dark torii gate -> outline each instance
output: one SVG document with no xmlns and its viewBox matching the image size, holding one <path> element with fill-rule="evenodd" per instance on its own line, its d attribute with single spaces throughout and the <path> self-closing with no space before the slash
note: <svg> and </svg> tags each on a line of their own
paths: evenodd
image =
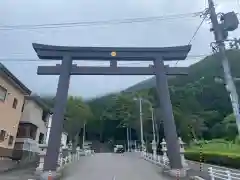
<svg viewBox="0 0 240 180">
<path fill-rule="evenodd" d="M 164 61 L 180 60 L 184 60 L 191 49 L 191 45 L 174 47 L 154 48 L 145 48 L 99 47 L 74 47 L 52 46 L 40 44 L 33 44 L 33 47 L 40 59 L 56 60 L 60 60 L 62 61 L 61 65 L 51 66 L 38 66 L 38 75 L 59 75 L 59 79 L 55 101 L 51 132 L 50 133 L 49 143 L 44 165 L 44 171 L 56 171 L 61 135 L 63 124 L 64 113 L 67 100 L 70 78 L 71 75 L 155 75 L 156 77 L 157 90 L 162 113 L 163 113 L 164 131 L 167 146 L 171 169 L 181 169 L 182 167 L 180 156 L 178 139 L 173 115 L 171 102 L 168 88 L 167 75 L 187 75 L 187 68 L 171 68 L 167 66 L 164 66 Z M 93 60 L 110 61 L 110 67 L 105 67 L 78 66 L 72 64 L 72 60 Z M 116 62 L 121 60 L 128 61 L 153 61 L 155 65 L 147 67 L 118 67 Z"/>
</svg>

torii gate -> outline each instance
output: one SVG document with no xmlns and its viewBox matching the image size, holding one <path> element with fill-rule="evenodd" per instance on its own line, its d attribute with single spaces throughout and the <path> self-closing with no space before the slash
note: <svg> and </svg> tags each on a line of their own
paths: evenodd
<svg viewBox="0 0 240 180">
<path fill-rule="evenodd" d="M 39 75 L 59 75 L 59 79 L 55 101 L 52 124 L 52 128 L 50 134 L 48 147 L 44 165 L 44 171 L 56 171 L 59 149 L 60 147 L 61 133 L 63 129 L 63 123 L 64 113 L 67 101 L 70 78 L 71 75 L 155 75 L 158 95 L 162 114 L 163 112 L 164 132 L 167 146 L 171 169 L 182 169 L 182 166 L 180 156 L 178 139 L 176 129 L 168 87 L 167 75 L 187 75 L 187 68 L 181 68 L 164 66 L 164 61 L 184 60 L 191 49 L 191 45 L 173 47 L 153 48 L 145 48 L 113 47 L 75 47 L 53 46 L 33 43 L 33 47 L 40 59 L 55 60 L 60 60 L 62 61 L 61 65 L 51 66 L 39 66 L 37 73 Z M 78 66 L 72 64 L 72 60 L 91 60 L 110 61 L 110 67 L 105 67 Z M 148 67 L 117 67 L 117 61 L 153 61 L 155 65 Z"/>
</svg>

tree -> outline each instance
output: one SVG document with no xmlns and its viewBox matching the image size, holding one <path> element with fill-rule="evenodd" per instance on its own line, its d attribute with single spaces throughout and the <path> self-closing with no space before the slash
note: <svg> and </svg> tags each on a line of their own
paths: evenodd
<svg viewBox="0 0 240 180">
<path fill-rule="evenodd" d="M 189 72 L 188 76 L 179 76 L 169 78 L 169 88 L 177 130 L 178 134 L 182 137 L 184 141 L 191 141 L 193 137 L 198 138 L 210 139 L 215 138 L 224 138 L 233 139 L 236 135 L 236 128 L 235 121 L 232 116 L 228 115 L 232 113 L 232 109 L 228 94 L 223 84 L 219 84 L 215 82 L 215 77 L 219 77 L 222 78 L 222 70 L 220 61 L 214 56 L 208 56 L 201 61 L 189 67 Z M 101 131 L 99 129 L 101 123 L 106 136 L 106 137 L 114 135 L 118 136 L 120 138 L 124 138 L 119 129 L 115 131 L 113 130 L 119 123 L 128 124 L 131 128 L 136 130 L 139 138 L 140 137 L 139 110 L 138 103 L 131 100 L 135 96 L 139 96 L 144 98 L 150 100 L 155 107 L 161 110 L 157 94 L 155 87 L 151 87 L 149 85 L 153 85 L 156 83 L 148 83 L 148 81 L 137 84 L 141 86 L 145 89 L 134 88 L 130 88 L 139 90 L 126 93 L 125 92 L 107 95 L 103 97 L 97 98 L 88 103 L 94 115 L 94 121 L 92 121 L 91 125 L 93 133 Z M 240 56 L 240 51 L 228 51 L 227 55 L 230 61 L 232 73 L 234 77 L 240 77 L 240 66 L 239 60 Z M 152 135 L 151 114 L 149 110 L 149 105 L 143 104 L 144 135 L 152 140 Z M 159 138 L 163 137 L 163 118 L 161 113 L 156 113 L 157 124 L 159 131 Z M 240 83 L 236 83 L 238 93 L 240 93 Z M 145 82 L 148 86 L 144 86 L 143 86 Z M 104 121 L 99 121 L 103 117 Z M 154 77 L 152 80 L 155 81 Z"/>
<path fill-rule="evenodd" d="M 236 122 L 236 118 L 235 118 L 234 114 L 231 114 L 226 117 L 224 119 L 222 123 L 222 125 L 226 128 L 224 128 L 226 136 L 226 139 L 231 140 L 235 140 L 236 137 L 238 133 Z"/>
<path fill-rule="evenodd" d="M 65 129 L 68 133 L 69 137 L 72 141 L 76 141 L 75 138 L 80 134 L 81 130 L 82 129 L 85 122 L 87 122 L 92 118 L 92 114 L 90 109 L 88 105 L 84 103 L 80 97 L 76 97 L 70 96 L 67 101 L 66 114 Z M 75 142 L 78 143 L 80 142 Z"/>
</svg>

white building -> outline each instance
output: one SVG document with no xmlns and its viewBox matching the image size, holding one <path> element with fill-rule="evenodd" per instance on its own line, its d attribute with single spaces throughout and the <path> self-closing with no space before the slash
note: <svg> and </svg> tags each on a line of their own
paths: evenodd
<svg viewBox="0 0 240 180">
<path fill-rule="evenodd" d="M 37 153 L 38 155 L 39 149 L 38 144 L 44 144 L 47 132 L 47 123 L 51 113 L 47 106 L 41 99 L 39 96 L 26 96 L 25 99 L 24 105 L 22 109 L 22 114 L 20 122 L 18 128 L 17 137 L 15 143 L 13 157 L 16 159 L 23 159 L 36 156 Z"/>
<path fill-rule="evenodd" d="M 48 144 L 50 132 L 52 125 L 52 115 L 50 115 L 48 122 L 47 128 L 47 132 L 46 139 L 45 143 Z M 68 134 L 67 133 L 63 131 L 62 133 L 61 142 L 63 148 L 67 148 L 67 142 Z"/>
</svg>

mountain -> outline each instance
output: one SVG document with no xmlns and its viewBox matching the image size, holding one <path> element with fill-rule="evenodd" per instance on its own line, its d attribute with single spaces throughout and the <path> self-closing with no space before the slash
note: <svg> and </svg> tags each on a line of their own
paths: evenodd
<svg viewBox="0 0 240 180">
<path fill-rule="evenodd" d="M 222 68 L 220 58 L 219 60 L 217 53 L 216 55 L 212 55 L 205 58 L 197 63 L 193 64 L 194 65 L 189 66 L 189 74 L 186 76 L 181 76 L 173 77 L 169 79 L 169 86 L 173 85 L 182 86 L 188 83 L 197 81 L 202 78 L 208 79 L 210 81 L 215 82 L 216 77 L 217 78 L 223 78 L 223 70 Z M 233 77 L 240 77 L 240 70 L 239 72 L 240 66 L 240 51 L 238 50 L 227 50 L 227 55 L 229 59 L 230 64 Z M 151 78 L 136 84 L 123 91 L 125 92 L 132 92 L 151 88 L 156 86 L 156 82 L 155 77 Z"/>
<path fill-rule="evenodd" d="M 133 92 L 142 90 L 151 88 L 156 86 L 156 79 L 153 75 L 153 77 L 146 80 L 140 82 L 130 87 L 123 91 L 121 92 Z M 169 80 L 175 78 L 175 76 L 169 76 L 168 78 Z"/>
</svg>

